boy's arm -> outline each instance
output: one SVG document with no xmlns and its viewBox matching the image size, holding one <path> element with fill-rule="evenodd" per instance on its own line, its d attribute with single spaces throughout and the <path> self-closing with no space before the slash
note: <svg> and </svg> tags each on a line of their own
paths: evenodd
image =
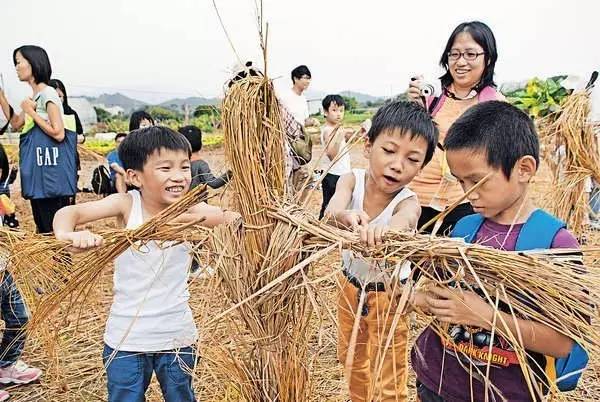
<svg viewBox="0 0 600 402">
<path fill-rule="evenodd" d="M 127 212 L 130 208 L 132 201 L 130 196 L 126 194 L 113 194 L 100 200 L 68 206 L 61 209 L 56 213 L 53 222 L 53 228 L 55 236 L 58 240 L 70 241 L 75 249 L 84 249 L 99 246 L 102 242 L 102 238 L 88 231 L 75 231 L 77 225 L 84 224 L 111 217 L 116 217 L 125 220 Z"/>
<path fill-rule="evenodd" d="M 189 208 L 187 212 L 179 216 L 176 220 L 176 222 L 183 223 L 197 222 L 200 220 L 199 224 L 203 226 L 211 228 L 224 223 L 230 223 L 241 216 L 236 212 L 223 210 L 219 207 L 210 205 L 204 202 L 198 204 Z"/>
<path fill-rule="evenodd" d="M 411 231 L 416 229 L 419 218 L 421 214 L 421 207 L 419 202 L 417 196 L 412 196 L 400 202 L 396 207 L 388 228 L 397 231 Z"/>
<path fill-rule="evenodd" d="M 456 292 L 442 287 L 433 287 L 425 297 L 428 310 L 443 322 L 479 327 L 491 331 L 494 318 L 494 308 L 487 303 L 476 293 L 468 291 Z M 516 318 L 509 314 L 502 312 L 496 312 L 500 317 L 496 317 L 496 324 L 499 331 L 504 334 L 511 334 L 518 340 L 521 333 L 522 346 L 527 350 L 559 358 L 567 356 L 570 352 L 574 342 L 568 337 L 545 325 L 534 321 Z"/>
<path fill-rule="evenodd" d="M 369 221 L 368 215 L 363 210 L 347 210 L 348 206 L 351 200 L 355 184 L 355 180 L 353 172 L 340 177 L 337 183 L 335 192 L 330 201 L 325 212 L 324 221 L 337 227 L 354 230 L 362 226 L 366 226 Z"/>
<path fill-rule="evenodd" d="M 342 126 L 338 126 L 332 129 L 326 126 L 323 137 L 326 147 L 325 152 L 328 158 L 332 161 L 336 158 L 339 152 L 339 147 L 342 139 L 343 131 Z"/>
</svg>

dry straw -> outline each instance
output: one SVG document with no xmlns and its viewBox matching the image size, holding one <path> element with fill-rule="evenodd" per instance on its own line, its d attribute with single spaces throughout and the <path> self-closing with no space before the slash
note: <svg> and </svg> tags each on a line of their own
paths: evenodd
<svg viewBox="0 0 600 402">
<path fill-rule="evenodd" d="M 553 177 L 551 191 L 548 197 L 547 208 L 555 215 L 566 222 L 571 230 L 579 237 L 583 234 L 589 210 L 585 181 L 592 178 L 600 184 L 600 152 L 593 125 L 590 121 L 590 96 L 588 91 L 576 91 L 566 99 L 559 112 L 549 115 L 538 122 L 540 140 L 543 146 L 545 158 L 552 169 Z"/>
</svg>

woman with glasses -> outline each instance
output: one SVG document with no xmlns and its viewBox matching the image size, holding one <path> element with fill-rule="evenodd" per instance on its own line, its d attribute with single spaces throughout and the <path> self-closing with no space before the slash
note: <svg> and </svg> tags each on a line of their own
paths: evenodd
<svg viewBox="0 0 600 402">
<path fill-rule="evenodd" d="M 439 62 L 446 72 L 441 78 L 442 94 L 438 96 L 423 97 L 421 93 L 422 77 L 413 78 L 409 84 L 408 94 L 410 99 L 421 104 L 427 108 L 438 125 L 440 134 L 438 147 L 432 160 L 412 182 L 411 187 L 418 195 L 422 208 L 422 213 L 418 224 L 420 228 L 447 207 L 462 197 L 464 193 L 460 185 L 450 173 L 442 145 L 448 129 L 456 119 L 468 109 L 479 102 L 491 100 L 504 100 L 503 95 L 497 90 L 493 79 L 497 53 L 495 38 L 490 28 L 482 22 L 475 21 L 462 23 L 455 28 L 448 40 Z M 470 204 L 466 200 L 446 216 L 437 233 L 446 235 L 458 220 L 465 216 L 474 213 Z M 425 231 L 430 233 L 434 226 L 430 226 Z"/>
</svg>

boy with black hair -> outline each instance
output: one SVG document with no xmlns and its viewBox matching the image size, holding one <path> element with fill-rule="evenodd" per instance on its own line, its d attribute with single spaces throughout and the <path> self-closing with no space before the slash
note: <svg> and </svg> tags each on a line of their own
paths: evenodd
<svg viewBox="0 0 600 402">
<path fill-rule="evenodd" d="M 335 192 L 337 182 L 339 177 L 352 172 L 349 150 L 346 142 L 353 133 L 352 129 L 347 129 L 340 127 L 344 117 L 345 107 L 345 102 L 342 96 L 334 94 L 325 96 L 322 102 L 323 111 L 325 118 L 325 123 L 321 128 L 321 142 L 325 147 L 324 163 L 323 169 L 326 173 L 321 183 L 323 195 L 323 200 L 319 216 L 319 220 L 324 216 L 325 210 L 331 198 Z"/>
<path fill-rule="evenodd" d="M 186 243 L 149 243 L 133 246 L 116 258 L 114 265 L 114 298 L 105 329 L 103 358 L 107 374 L 108 396 L 110 402 L 142 401 L 153 373 L 155 371 L 166 402 L 183 402 L 196 401 L 192 386 L 192 374 L 196 359 L 193 347 L 197 339 L 197 331 L 188 302 L 189 292 L 187 287 L 188 269 L 191 261 L 190 246 Z M 70 242 L 74 249 L 87 249 L 101 245 L 103 240 L 99 235 L 86 231 L 75 231 L 76 226 L 115 216 L 125 223 L 128 229 L 134 229 L 182 198 L 187 192 L 191 183 L 190 162 L 191 149 L 189 143 L 183 135 L 165 127 L 154 126 L 130 132 L 119 147 L 119 155 L 129 180 L 137 189 L 124 194 L 113 194 L 100 200 L 67 207 L 59 210 L 54 219 L 54 232 L 57 239 Z M 181 218 L 181 223 L 202 220 L 203 225 L 210 227 L 235 219 L 240 215 L 201 203 L 190 208 Z"/>
<path fill-rule="evenodd" d="M 326 211 L 328 221 L 345 228 L 359 232 L 363 242 L 370 246 L 381 244 L 383 237 L 388 230 L 415 230 L 420 213 L 420 208 L 416 195 L 406 186 L 431 159 L 438 140 L 438 131 L 429 114 L 420 106 L 414 103 L 392 102 L 379 109 L 375 115 L 367 137 L 364 153 L 369 162 L 368 170 L 356 169 L 339 179 L 335 192 Z M 405 316 L 399 320 L 396 327 L 392 328 L 397 305 L 388 288 L 392 269 L 379 261 L 370 260 L 351 251 L 342 251 L 343 274 L 340 278 L 341 290 L 338 300 L 338 359 L 346 366 L 351 400 L 355 402 L 388 401 L 405 401 L 407 397 L 407 359 L 408 323 Z M 355 346 L 350 344 L 356 316 L 360 320 Z M 347 361 L 350 347 L 355 348 L 353 361 Z M 389 347 L 385 348 L 386 339 L 391 335 L 393 339 Z M 409 267 L 401 270 L 401 278 L 408 275 Z M 358 310 L 359 302 L 364 299 L 363 309 Z M 382 364 L 380 374 L 376 365 L 379 360 Z"/>
<path fill-rule="evenodd" d="M 494 320 L 494 307 L 487 303 L 480 294 L 466 290 L 456 291 L 439 287 L 428 288 L 428 293 L 416 292 L 410 297 L 411 303 L 450 325 L 448 332 L 451 341 L 443 341 L 431 327 L 424 330 L 417 340 L 412 352 L 412 364 L 416 373 L 418 392 L 421 401 L 469 401 L 498 400 L 521 401 L 538 400 L 530 392 L 517 356 L 501 334 L 512 333 L 516 339 L 521 339 L 528 356 L 528 364 L 540 381 L 546 379 L 544 369 L 556 359 L 569 355 L 574 345 L 572 340 L 551 328 L 532 320 L 513 318 L 507 305 L 499 304 L 502 317 Z M 486 182 L 468 196 L 476 214 L 462 218 L 455 226 L 451 236 L 462 237 L 467 241 L 507 251 L 558 248 L 578 248 L 577 240 L 565 228 L 565 224 L 534 205 L 528 194 L 529 184 L 535 175 L 539 162 L 539 144 L 534 125 L 527 115 L 508 103 L 497 101 L 491 101 L 476 105 L 463 114 L 450 128 L 444 144 L 450 169 L 466 192 L 491 173 Z M 481 356 L 493 353 L 489 376 L 492 386 L 487 386 L 477 373 L 487 369 L 488 359 Z M 492 323 L 496 321 L 495 338 L 499 340 L 490 346 Z"/>
<path fill-rule="evenodd" d="M 215 177 L 212 173 L 210 167 L 206 161 L 202 159 L 201 155 L 202 145 L 202 131 L 197 127 L 192 125 L 180 127 L 178 131 L 190 142 L 192 152 L 191 157 L 191 168 L 192 180 L 190 188 L 191 190 L 201 184 L 205 183 L 213 189 L 217 189 L 228 183 L 231 178 L 232 172 L 228 171 L 219 177 Z"/>
</svg>

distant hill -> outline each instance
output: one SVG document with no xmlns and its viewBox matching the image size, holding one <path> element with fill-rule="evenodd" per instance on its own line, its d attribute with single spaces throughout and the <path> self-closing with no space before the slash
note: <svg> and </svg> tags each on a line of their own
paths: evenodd
<svg viewBox="0 0 600 402">
<path fill-rule="evenodd" d="M 170 109 L 181 111 L 183 105 L 188 104 L 193 109 L 200 105 L 217 105 L 222 101 L 217 98 L 191 97 L 187 98 L 177 98 L 166 101 L 158 105 L 159 106 L 164 107 Z"/>
<path fill-rule="evenodd" d="M 358 92 L 350 91 L 344 91 L 339 94 L 346 97 L 354 97 L 359 103 L 363 104 L 367 102 L 376 102 L 381 100 L 385 98 L 383 97 L 379 97 L 366 94 Z"/>
<path fill-rule="evenodd" d="M 124 109 L 125 113 L 129 113 L 138 109 L 140 109 L 148 105 L 147 103 L 136 99 L 130 98 L 120 93 L 113 94 L 103 94 L 97 97 L 86 97 L 93 105 L 102 104 L 108 107 L 118 106 Z"/>
</svg>

